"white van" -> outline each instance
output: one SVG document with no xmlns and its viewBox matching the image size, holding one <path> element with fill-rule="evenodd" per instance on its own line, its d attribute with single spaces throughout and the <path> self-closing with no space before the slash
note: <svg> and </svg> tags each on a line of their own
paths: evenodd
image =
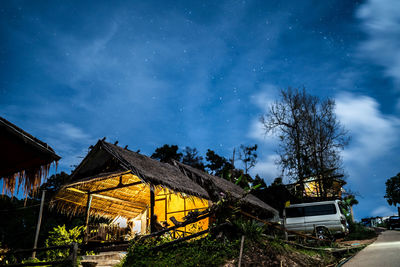
<svg viewBox="0 0 400 267">
<path fill-rule="evenodd" d="M 294 204 L 285 209 L 286 215 L 286 228 L 290 230 L 308 233 L 316 234 L 318 238 L 324 239 L 329 237 L 329 236 L 341 234 L 348 234 L 348 229 L 345 216 L 342 211 L 340 200 L 335 200 L 333 201 L 327 201 L 307 203 L 298 204 Z"/>
</svg>

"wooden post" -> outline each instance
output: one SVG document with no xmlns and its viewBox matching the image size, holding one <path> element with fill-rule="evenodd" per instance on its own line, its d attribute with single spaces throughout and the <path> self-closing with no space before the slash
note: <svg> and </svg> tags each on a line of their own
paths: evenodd
<svg viewBox="0 0 400 267">
<path fill-rule="evenodd" d="M 286 228 L 286 206 L 283 210 L 283 223 L 284 231 L 284 235 L 286 242 L 288 239 L 288 234 Z"/>
<path fill-rule="evenodd" d="M 77 267 L 77 260 L 78 248 L 78 244 L 75 242 L 74 242 L 70 245 L 72 245 L 71 250 L 71 256 L 70 254 L 71 260 L 71 266 L 76 267 Z"/>
<path fill-rule="evenodd" d="M 86 208 L 85 219 L 85 228 L 86 226 L 85 234 L 85 243 L 89 242 L 88 241 L 89 235 L 89 224 L 90 210 L 92 198 L 92 196 L 89 191 L 88 195 Z"/>
<path fill-rule="evenodd" d="M 150 186 L 150 233 L 156 232 L 155 226 L 156 220 L 155 222 L 154 212 L 155 200 L 154 187 L 152 186 Z"/>
<path fill-rule="evenodd" d="M 243 234 L 241 240 L 240 252 L 238 264 L 238 267 L 241 267 L 241 264 L 243 252 L 244 242 L 245 237 Z"/>
<path fill-rule="evenodd" d="M 35 249 L 37 248 L 37 244 L 40 230 L 42 217 L 43 209 L 45 198 L 45 194 L 46 190 L 43 190 L 42 192 L 42 196 L 41 201 L 40 208 L 37 225 L 35 237 L 33 249 Z M 36 251 L 33 251 L 32 254 L 32 258 L 35 258 L 36 256 Z"/>
</svg>

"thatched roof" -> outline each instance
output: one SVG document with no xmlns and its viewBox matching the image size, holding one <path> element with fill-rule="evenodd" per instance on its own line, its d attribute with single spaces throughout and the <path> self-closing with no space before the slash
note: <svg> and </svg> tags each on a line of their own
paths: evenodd
<svg viewBox="0 0 400 267">
<path fill-rule="evenodd" d="M 0 116 L 0 146 L 3 152 L 0 155 L 0 178 L 3 179 L 3 187 L 2 194 L 7 193 L 13 194 L 17 184 L 19 188 L 22 184 L 25 193 L 37 189 L 40 185 L 42 178 L 46 178 L 50 167 L 51 163 L 57 162 L 60 158 L 49 145 L 41 141 Z"/>
<path fill-rule="evenodd" d="M 172 190 L 204 198 L 208 197 L 207 193 L 202 187 L 195 183 L 176 168 L 169 164 L 160 162 L 151 158 L 107 142 L 100 140 L 71 175 L 71 181 L 77 181 L 80 179 L 86 180 L 88 176 L 96 176 L 100 173 L 115 171 L 130 171 L 144 182 L 156 186 L 160 185 L 167 187 Z"/>
<path fill-rule="evenodd" d="M 211 182 L 220 192 L 216 192 L 219 193 L 230 194 L 235 198 L 239 199 L 245 196 L 242 201 L 246 202 L 257 208 L 260 208 L 273 214 L 274 215 L 278 215 L 278 211 L 273 208 L 253 195 L 252 194 L 248 194 L 239 186 L 223 178 L 211 175 L 205 172 L 184 164 L 178 161 L 174 161 L 175 166 L 176 166 L 189 177 L 194 181 L 200 185 L 207 186 L 207 183 Z"/>
<path fill-rule="evenodd" d="M 102 173 L 96 176 L 70 183 L 62 187 L 55 197 L 56 202 L 52 203 L 61 211 L 72 215 L 82 213 L 85 211 L 88 198 L 88 192 L 91 192 L 92 199 L 91 204 L 91 213 L 100 216 L 112 218 L 119 216 L 123 216 L 129 218 L 134 218 L 145 210 L 149 203 L 150 195 L 150 188 L 147 184 L 142 182 L 137 176 L 133 175 L 131 171 L 121 171 L 123 172 Z M 111 190 L 104 192 L 100 192 L 110 188 L 118 188 L 118 190 Z M 132 186 L 121 187 L 120 184 Z"/>
<path fill-rule="evenodd" d="M 63 187 L 55 197 L 61 210 L 76 213 L 84 211 L 86 205 L 88 192 L 93 195 L 92 204 L 94 214 L 111 217 L 119 216 L 134 217 L 140 213 L 140 207 L 143 211 L 150 200 L 150 187 L 153 187 L 156 192 L 162 188 L 167 188 L 177 193 L 184 193 L 191 196 L 211 200 L 210 190 L 205 190 L 205 181 L 211 181 L 217 189 L 230 194 L 235 197 L 239 198 L 245 193 L 241 188 L 225 180 L 205 173 L 182 164 L 178 166 L 160 162 L 151 158 L 107 142 L 100 139 L 71 175 L 71 181 Z M 275 215 L 276 211 L 262 201 L 248 194 L 243 200 Z M 193 179 L 195 174 L 201 179 Z M 190 174 L 185 173 L 182 168 L 186 169 Z M 112 188 L 119 190 L 108 190 Z"/>
</svg>

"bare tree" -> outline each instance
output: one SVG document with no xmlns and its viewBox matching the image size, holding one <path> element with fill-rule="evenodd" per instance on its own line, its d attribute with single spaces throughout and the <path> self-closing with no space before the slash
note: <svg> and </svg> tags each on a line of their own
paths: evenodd
<svg viewBox="0 0 400 267">
<path fill-rule="evenodd" d="M 256 143 L 254 146 L 248 146 L 240 145 L 239 154 L 239 158 L 242 162 L 244 167 L 245 174 L 248 174 L 248 171 L 253 167 L 254 167 L 257 161 L 257 152 L 256 152 L 258 147 Z"/>
<path fill-rule="evenodd" d="M 283 174 L 295 181 L 300 182 L 302 192 L 304 189 L 304 181 L 308 178 L 318 179 L 319 191 L 320 196 L 325 197 L 332 184 L 333 178 L 343 177 L 343 173 L 340 152 L 347 144 L 349 140 L 348 133 L 337 119 L 334 111 L 335 107 L 335 101 L 329 98 L 324 100 L 306 93 L 305 89 L 293 89 L 289 88 L 286 90 L 281 90 L 279 101 L 274 102 L 270 107 L 268 111 L 261 119 L 267 133 L 277 134 L 280 142 L 278 153 L 280 156 L 279 164 Z"/>
</svg>

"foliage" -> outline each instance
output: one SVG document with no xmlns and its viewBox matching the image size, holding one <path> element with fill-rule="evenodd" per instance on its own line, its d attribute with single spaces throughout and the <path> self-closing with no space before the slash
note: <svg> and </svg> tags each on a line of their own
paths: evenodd
<svg viewBox="0 0 400 267">
<path fill-rule="evenodd" d="M 217 176 L 223 176 L 224 173 L 229 170 L 233 169 L 232 165 L 226 158 L 221 156 L 217 154 L 212 150 L 208 149 L 206 155 L 206 160 L 210 163 L 205 166 L 209 169 L 210 173 Z"/>
<path fill-rule="evenodd" d="M 399 172 L 396 176 L 392 177 L 386 181 L 386 193 L 385 198 L 386 198 L 389 205 L 393 205 L 395 206 L 398 204 L 400 204 L 400 174 Z"/>
<path fill-rule="evenodd" d="M 28 258 L 30 259 L 26 259 L 21 262 L 21 263 L 26 264 L 30 263 L 34 263 L 45 262 L 44 260 L 40 260 L 36 258 Z M 36 266 L 33 264 L 32 267 Z M 29 265 L 28 267 L 30 267 Z"/>
<path fill-rule="evenodd" d="M 279 211 L 282 214 L 284 207 L 286 201 L 291 201 L 291 202 L 296 200 L 290 193 L 285 186 L 282 181 L 282 178 L 278 177 L 273 182 L 270 186 L 262 187 L 262 186 L 258 189 L 253 191 L 252 194 Z"/>
<path fill-rule="evenodd" d="M 353 206 L 359 204 L 358 200 L 357 200 L 353 194 L 351 194 L 347 195 L 347 196 L 343 198 L 343 203 L 347 205 L 348 206 Z"/>
<path fill-rule="evenodd" d="M 302 184 L 306 178 L 312 177 L 316 177 L 320 178 L 319 191 L 322 197 L 326 197 L 327 191 L 330 187 L 332 183 L 332 177 L 338 177 L 342 176 L 340 152 L 348 142 L 347 132 L 337 119 L 334 111 L 335 107 L 335 103 L 333 99 L 322 100 L 306 93 L 305 89 L 289 89 L 281 91 L 280 100 L 271 105 L 268 112 L 261 119 L 267 133 L 276 133 L 280 141 L 280 148 L 278 152 L 280 156 L 279 162 L 283 174 L 296 181 Z M 299 194 L 303 196 L 304 185 Z"/>
<path fill-rule="evenodd" d="M 166 144 L 161 147 L 157 148 L 151 157 L 159 160 L 163 162 L 169 162 L 172 160 L 176 160 L 200 170 L 205 171 L 213 175 L 219 176 L 240 186 L 245 189 L 251 188 L 253 190 L 260 188 L 265 188 L 266 186 L 265 182 L 257 175 L 255 180 L 247 173 L 256 163 L 257 155 L 256 151 L 258 147 L 256 144 L 253 146 L 248 146 L 240 145 L 239 157 L 242 162 L 245 170 L 235 169 L 233 163 L 234 159 L 230 160 L 222 156 L 218 155 L 215 151 L 208 149 L 206 155 L 206 163 L 204 163 L 203 159 L 196 148 L 186 147 L 183 151 L 183 153 L 179 152 L 179 147 L 176 145 L 168 145 Z"/>
<path fill-rule="evenodd" d="M 45 246 L 47 247 L 65 245 L 71 244 L 73 242 L 80 244 L 83 240 L 83 238 L 85 227 L 83 226 L 78 226 L 73 228 L 69 230 L 66 229 L 65 225 L 61 226 L 56 226 L 53 230 L 49 232 L 49 237 L 45 242 Z M 69 254 L 69 250 L 51 250 L 46 252 L 47 258 L 49 260 L 54 260 L 60 258 L 66 258 Z"/>
<path fill-rule="evenodd" d="M 253 181 L 254 186 L 258 186 L 259 187 L 255 190 L 263 190 L 268 187 L 267 186 L 264 180 L 265 179 L 262 179 L 257 173 Z"/>
<path fill-rule="evenodd" d="M 123 266 L 218 266 L 223 264 L 228 259 L 238 255 L 239 247 L 239 240 L 222 242 L 207 236 L 207 237 L 182 244 L 178 244 L 158 250 L 152 250 L 151 248 L 164 242 L 153 239 L 134 241 L 128 251 L 128 253 L 124 261 Z"/>
<path fill-rule="evenodd" d="M 256 143 L 254 146 L 247 146 L 241 145 L 240 147 L 239 154 L 239 158 L 242 162 L 244 166 L 244 171 L 246 175 L 250 169 L 255 166 L 255 165 L 257 161 L 257 152 L 256 152 L 258 147 Z"/>
<path fill-rule="evenodd" d="M 169 145 L 165 144 L 164 146 L 157 148 L 153 154 L 150 157 L 158 160 L 162 162 L 170 162 L 171 160 L 175 160 L 180 161 L 183 155 L 181 154 L 183 153 L 179 153 L 178 150 L 179 149 L 177 145 Z"/>
<path fill-rule="evenodd" d="M 375 231 L 371 229 L 366 227 L 363 225 L 359 223 L 350 223 L 349 226 L 350 226 L 349 229 L 350 233 L 345 237 L 345 240 L 359 240 L 370 239 L 376 237 L 377 235 Z"/>
<path fill-rule="evenodd" d="M 184 151 L 184 154 L 182 159 L 182 163 L 193 167 L 197 169 L 202 170 L 204 171 L 205 167 L 204 163 L 203 162 L 203 157 L 199 156 L 198 153 L 199 153 L 197 149 L 195 148 L 186 147 Z"/>
<path fill-rule="evenodd" d="M 25 206 L 24 200 L 20 200 L 15 198 L 11 198 L 7 196 L 2 196 L 0 199 L 0 216 L 7 219 L 0 220 L 0 234 L 2 245 L 11 249 L 26 248 L 32 248 L 33 243 L 40 203 L 36 200 L 32 199 L 27 199 Z"/>
<path fill-rule="evenodd" d="M 232 222 L 237 229 L 242 235 L 245 235 L 246 239 L 257 242 L 261 240 L 262 238 L 262 234 L 265 232 L 266 228 L 263 223 L 261 224 L 254 220 L 247 220 L 240 218 Z"/>
<path fill-rule="evenodd" d="M 61 187 L 63 185 L 67 182 L 68 182 L 70 177 L 67 173 L 63 172 L 60 173 L 51 175 L 44 184 L 41 185 L 39 191 L 46 190 L 46 200 L 50 200 Z M 40 194 L 35 194 L 35 196 L 39 201 L 41 196 Z"/>
<path fill-rule="evenodd" d="M 343 198 L 343 199 L 342 203 L 344 204 L 343 207 L 345 209 L 344 212 L 347 222 L 352 223 L 354 222 L 353 216 L 354 218 L 353 211 L 353 206 L 358 204 L 359 203 L 358 201 L 353 194 L 350 194 Z"/>
<path fill-rule="evenodd" d="M 9 249 L 31 249 L 33 244 L 40 206 L 40 202 L 38 199 L 29 197 L 25 200 L 23 199 L 11 198 L 7 196 L 2 196 L 0 199 L 0 216 L 8 218 L 4 220 L 0 220 L 0 240 L 3 246 Z M 71 217 L 58 213 L 57 210 L 48 208 L 47 202 L 45 202 L 42 223 L 39 235 L 38 247 L 44 247 L 45 240 L 48 238 L 48 232 L 58 225 L 64 224 L 69 228 L 83 224 L 83 219 L 78 217 L 71 218 Z M 12 262 L 16 261 L 20 262 L 25 255 L 23 254 L 15 254 L 14 259 L 8 259 Z M 38 257 L 46 256 L 44 252 L 37 253 Z M 46 192 L 46 200 L 48 195 Z"/>
</svg>

